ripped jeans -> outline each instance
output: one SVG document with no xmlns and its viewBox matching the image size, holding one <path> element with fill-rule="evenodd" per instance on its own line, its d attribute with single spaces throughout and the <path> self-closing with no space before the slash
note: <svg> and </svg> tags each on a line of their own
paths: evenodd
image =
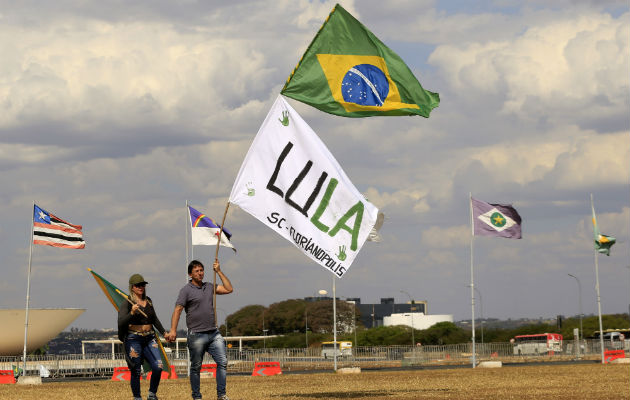
<svg viewBox="0 0 630 400">
<path fill-rule="evenodd" d="M 227 359 L 225 342 L 218 330 L 194 333 L 189 331 L 187 339 L 190 353 L 190 381 L 193 399 L 201 399 L 200 386 L 200 372 L 202 365 L 203 358 L 206 352 L 210 354 L 217 365 L 216 375 L 217 395 L 219 397 L 226 394 Z"/>
<path fill-rule="evenodd" d="M 129 332 L 125 341 L 126 358 L 131 374 L 130 382 L 132 393 L 135 398 L 141 398 L 140 386 L 141 370 L 144 359 L 148 362 L 152 371 L 149 390 L 153 393 L 157 393 L 158 388 L 160 381 L 163 366 L 155 336 L 154 335 L 140 336 Z"/>
</svg>

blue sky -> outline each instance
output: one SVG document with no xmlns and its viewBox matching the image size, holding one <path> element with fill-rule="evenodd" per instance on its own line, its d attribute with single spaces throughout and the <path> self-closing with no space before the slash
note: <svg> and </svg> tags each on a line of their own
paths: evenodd
<svg viewBox="0 0 630 400">
<path fill-rule="evenodd" d="M 386 215 L 381 243 L 367 243 L 344 278 L 337 282 L 337 295 L 373 303 L 387 296 L 406 301 L 401 289 L 428 303 L 432 314 L 453 314 L 456 320 L 470 318 L 470 260 L 469 193 L 486 202 L 513 203 L 523 218 L 523 240 L 475 238 L 475 285 L 482 292 L 484 316 L 499 318 L 542 317 L 577 314 L 577 289 L 570 272 L 582 281 L 584 313 L 597 313 L 589 197 L 593 193 L 601 231 L 618 238 L 610 257 L 599 257 L 603 313 L 626 313 L 630 302 L 629 79 L 630 15 L 627 2 L 617 1 L 520 1 L 398 1 L 341 1 L 342 5 L 401 55 L 426 89 L 440 93 L 442 103 L 429 117 L 349 119 L 327 115 L 296 101 L 288 100 L 327 145 L 357 187 Z M 66 0 L 62 2 L 2 2 L 0 17 L 0 111 L 0 219 L 0 305 L 9 308 L 25 306 L 32 201 L 60 217 L 84 227 L 87 248 L 79 251 L 34 247 L 31 298 L 32 307 L 83 307 L 88 309 L 73 325 L 94 328 L 114 327 L 115 316 L 88 272 L 88 266 L 121 287 L 132 273 L 143 273 L 163 323 L 169 319 L 178 290 L 185 280 L 185 201 L 219 220 L 243 157 L 281 87 L 335 2 L 283 1 L 191 2 L 151 1 L 127 3 Z M 269 304 L 289 298 L 301 298 L 331 287 L 333 276 L 298 252 L 292 245 L 234 206 L 226 217 L 238 254 L 221 249 L 222 267 L 235 286 L 235 294 L 219 298 L 220 318 L 248 304 Z M 194 254 L 209 263 L 215 250 L 197 247 Z"/>
</svg>

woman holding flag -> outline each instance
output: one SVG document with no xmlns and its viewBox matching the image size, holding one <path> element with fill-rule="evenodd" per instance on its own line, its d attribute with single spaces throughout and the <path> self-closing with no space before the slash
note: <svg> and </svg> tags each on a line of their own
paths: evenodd
<svg viewBox="0 0 630 400">
<path fill-rule="evenodd" d="M 125 356 L 131 375 L 130 383 L 134 400 L 142 400 L 140 389 L 141 368 L 144 360 L 148 362 L 151 368 L 152 372 L 147 400 L 157 400 L 157 392 L 163 367 L 159 351 L 156 334 L 153 328 L 153 324 L 163 336 L 167 334 L 156 314 L 150 298 L 146 294 L 146 280 L 139 274 L 133 274 L 129 280 L 129 296 L 126 303 L 119 305 L 118 320 L 118 337 L 123 342 L 125 350 Z"/>
</svg>

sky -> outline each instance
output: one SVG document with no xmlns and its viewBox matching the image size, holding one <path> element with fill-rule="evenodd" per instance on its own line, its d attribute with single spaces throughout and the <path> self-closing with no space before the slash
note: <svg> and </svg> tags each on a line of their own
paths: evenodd
<svg viewBox="0 0 630 400">
<path fill-rule="evenodd" d="M 427 300 L 429 314 L 451 314 L 456 321 L 471 318 L 470 273 L 472 259 L 479 317 L 505 319 L 576 316 L 581 292 L 584 314 L 597 314 L 590 197 L 592 192 L 600 230 L 617 238 L 610 257 L 598 256 L 602 313 L 627 313 L 630 301 L 630 67 L 630 12 L 626 1 L 576 0 L 541 1 L 487 0 L 481 1 L 365 0 L 339 2 L 406 62 L 426 90 L 440 93 L 441 103 L 429 117 L 377 117 L 354 119 L 329 115 L 294 100 L 287 99 L 324 142 L 357 188 L 386 215 L 379 243 L 367 242 L 344 277 L 336 281 L 337 297 L 359 297 L 363 303 L 379 303 L 382 298 Z M 336 2 L 295 0 L 175 1 L 1 1 L 0 13 L 0 273 L 0 307 L 25 308 L 33 203 L 69 222 L 82 225 L 87 247 L 81 251 L 33 245 L 30 307 L 75 307 L 87 309 L 71 326 L 88 329 L 115 328 L 116 315 L 86 268 L 91 268 L 122 289 L 131 274 L 142 273 L 161 321 L 168 325 L 177 294 L 186 281 L 186 202 L 220 221 L 237 172 L 254 137 L 281 88 Z M 217 298 L 219 320 L 245 306 L 316 295 L 319 290 L 332 291 L 333 276 L 238 206 L 230 206 L 226 220 L 238 253 L 222 247 L 218 256 L 235 293 Z M 470 236 L 469 194 L 489 203 L 512 203 L 523 219 L 521 240 Z M 195 246 L 193 256 L 211 265 L 215 247 Z"/>
</svg>

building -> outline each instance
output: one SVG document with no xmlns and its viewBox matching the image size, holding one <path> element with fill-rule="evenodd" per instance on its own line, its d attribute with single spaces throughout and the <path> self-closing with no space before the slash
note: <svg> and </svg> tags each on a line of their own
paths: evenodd
<svg viewBox="0 0 630 400">
<path fill-rule="evenodd" d="M 360 298 L 348 298 L 341 301 L 353 302 L 359 311 L 361 323 L 367 328 L 385 326 L 384 318 L 393 315 L 391 314 L 412 313 L 410 312 L 426 315 L 428 311 L 428 306 L 427 301 L 418 301 L 403 303 L 395 303 L 395 298 L 380 298 L 380 304 L 362 304 Z M 332 297 L 305 297 L 304 300 L 310 302 L 324 300 L 332 300 Z M 414 324 L 418 327 L 418 322 Z"/>
<path fill-rule="evenodd" d="M 426 315 L 423 313 L 399 313 L 384 317 L 384 326 L 389 326 L 404 325 L 412 327 L 417 330 L 422 330 L 427 329 L 440 322 L 453 322 L 453 315 Z"/>
</svg>

